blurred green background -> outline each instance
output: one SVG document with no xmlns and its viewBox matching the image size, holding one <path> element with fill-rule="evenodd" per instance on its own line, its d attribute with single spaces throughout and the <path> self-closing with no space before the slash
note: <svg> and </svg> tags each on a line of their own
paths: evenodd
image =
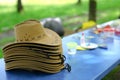
<svg viewBox="0 0 120 80">
<path fill-rule="evenodd" d="M 17 7 L 17 0 L 0 0 L 0 37 L 1 35 L 0 39 L 0 57 L 3 57 L 2 52 L 2 50 L 1 50 L 4 45 L 10 42 L 12 42 L 14 41 L 14 37 L 12 36 L 8 36 L 4 35 L 4 33 L 10 34 L 8 32 L 8 31 L 13 30 L 14 25 L 25 20 L 31 19 L 35 19 L 39 20 L 50 17 L 59 17 L 61 18 L 65 29 L 72 30 L 72 31 L 81 23 L 88 21 L 89 5 L 89 0 L 81 0 L 81 4 L 76 4 L 78 0 L 22 0 L 23 10 L 21 13 L 18 13 L 17 10 L 16 5 Z M 108 21 L 116 19 L 118 19 L 118 17 L 120 14 L 120 0 L 96 0 L 97 2 L 97 15 L 96 20 L 97 18 L 97 24 L 101 24 Z M 109 74 L 111 75 L 106 76 L 104 80 L 112 80 L 114 79 L 110 77 L 113 75 L 113 72 L 117 71 L 120 68 L 115 68 L 118 69 Z M 5 36 L 1 36 L 3 35 Z"/>
<path fill-rule="evenodd" d="M 81 4 L 76 5 L 77 1 L 78 0 L 33 0 L 35 1 L 29 0 L 22 0 L 23 10 L 21 13 L 17 13 L 16 7 L 17 3 L 17 0 L 0 0 L 0 32 L 6 30 L 8 29 L 6 28 L 13 28 L 14 25 L 24 20 L 29 19 L 38 19 L 38 20 L 49 17 L 59 17 L 64 20 L 65 19 L 69 17 L 79 17 L 79 19 L 74 19 L 69 22 L 67 21 L 62 23 L 66 26 L 63 27 L 67 27 L 67 25 L 71 22 L 77 22 L 75 21 L 83 22 L 88 20 L 88 12 L 89 6 L 88 4 L 89 0 L 81 0 Z M 97 23 L 103 23 L 107 21 L 109 21 L 117 18 L 120 13 L 120 0 L 96 0 L 97 2 Z"/>
</svg>

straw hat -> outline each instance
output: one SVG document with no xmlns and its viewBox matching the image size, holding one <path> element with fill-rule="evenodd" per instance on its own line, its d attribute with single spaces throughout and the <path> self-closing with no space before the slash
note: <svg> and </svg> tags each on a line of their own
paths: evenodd
<svg viewBox="0 0 120 80">
<path fill-rule="evenodd" d="M 19 42 L 22 43 L 20 42 L 25 43 L 23 42 L 32 43 L 36 43 L 40 44 L 57 46 L 61 45 L 62 42 L 60 36 L 56 35 L 58 34 L 53 31 L 49 29 L 45 28 L 41 25 L 39 21 L 35 20 L 28 20 L 21 23 L 16 25 L 15 28 L 15 32 L 16 42 L 19 43 Z"/>
<path fill-rule="evenodd" d="M 3 51 L 5 51 L 13 48 L 20 47 L 28 47 L 29 49 L 33 48 L 37 48 L 42 49 L 55 51 L 58 50 L 62 51 L 62 44 L 58 46 L 52 46 L 44 45 L 33 43 L 12 43 L 14 44 L 5 45 L 7 46 L 3 47 Z"/>
<path fill-rule="evenodd" d="M 3 49 L 4 57 L 6 65 L 6 70 L 17 69 L 34 70 L 42 71 L 44 72 L 51 73 L 55 73 L 60 71 L 65 68 L 66 68 L 64 63 L 65 59 L 65 57 L 62 53 L 62 41 L 58 34 L 53 31 L 43 27 L 40 23 L 39 21 L 35 20 L 28 20 L 16 25 L 14 29 L 15 31 L 15 35 L 16 41 L 13 43 L 6 45 Z"/>
</svg>

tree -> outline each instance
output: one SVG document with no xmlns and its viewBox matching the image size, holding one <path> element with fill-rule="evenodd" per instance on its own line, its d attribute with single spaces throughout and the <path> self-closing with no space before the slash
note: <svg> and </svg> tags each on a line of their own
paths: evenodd
<svg viewBox="0 0 120 80">
<path fill-rule="evenodd" d="M 23 8 L 21 0 L 17 0 L 17 12 L 19 13 L 23 11 Z"/>
<path fill-rule="evenodd" d="M 78 0 L 77 3 L 77 4 L 81 4 L 81 0 Z"/>
<path fill-rule="evenodd" d="M 120 15 L 119 14 L 118 19 L 120 19 Z"/>
<path fill-rule="evenodd" d="M 89 20 L 92 20 L 96 22 L 96 12 L 97 4 L 96 0 L 89 0 Z"/>
</svg>

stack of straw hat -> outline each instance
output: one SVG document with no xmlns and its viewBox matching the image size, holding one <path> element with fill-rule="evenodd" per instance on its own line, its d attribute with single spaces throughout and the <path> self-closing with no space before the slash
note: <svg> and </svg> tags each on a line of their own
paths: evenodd
<svg viewBox="0 0 120 80">
<path fill-rule="evenodd" d="M 34 70 L 50 73 L 56 73 L 60 71 L 65 68 L 66 68 L 66 65 L 64 64 L 65 58 L 63 54 L 62 53 L 62 41 L 58 34 L 51 30 L 43 27 L 40 23 L 39 21 L 35 20 L 29 20 L 25 21 L 16 25 L 14 31 L 15 31 L 15 35 L 16 41 L 13 43 L 7 45 L 3 48 L 4 58 L 6 64 L 6 70 L 17 69 Z"/>
</svg>

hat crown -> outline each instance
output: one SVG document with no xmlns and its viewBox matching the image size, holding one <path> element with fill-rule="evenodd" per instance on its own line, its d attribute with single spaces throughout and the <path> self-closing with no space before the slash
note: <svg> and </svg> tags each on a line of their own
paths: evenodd
<svg viewBox="0 0 120 80">
<path fill-rule="evenodd" d="M 39 21 L 35 20 L 28 20 L 26 21 L 16 25 L 15 28 L 15 37 L 17 42 L 21 42 L 32 41 L 40 39 L 46 36 L 47 36 L 45 32 L 43 27 Z"/>
</svg>

